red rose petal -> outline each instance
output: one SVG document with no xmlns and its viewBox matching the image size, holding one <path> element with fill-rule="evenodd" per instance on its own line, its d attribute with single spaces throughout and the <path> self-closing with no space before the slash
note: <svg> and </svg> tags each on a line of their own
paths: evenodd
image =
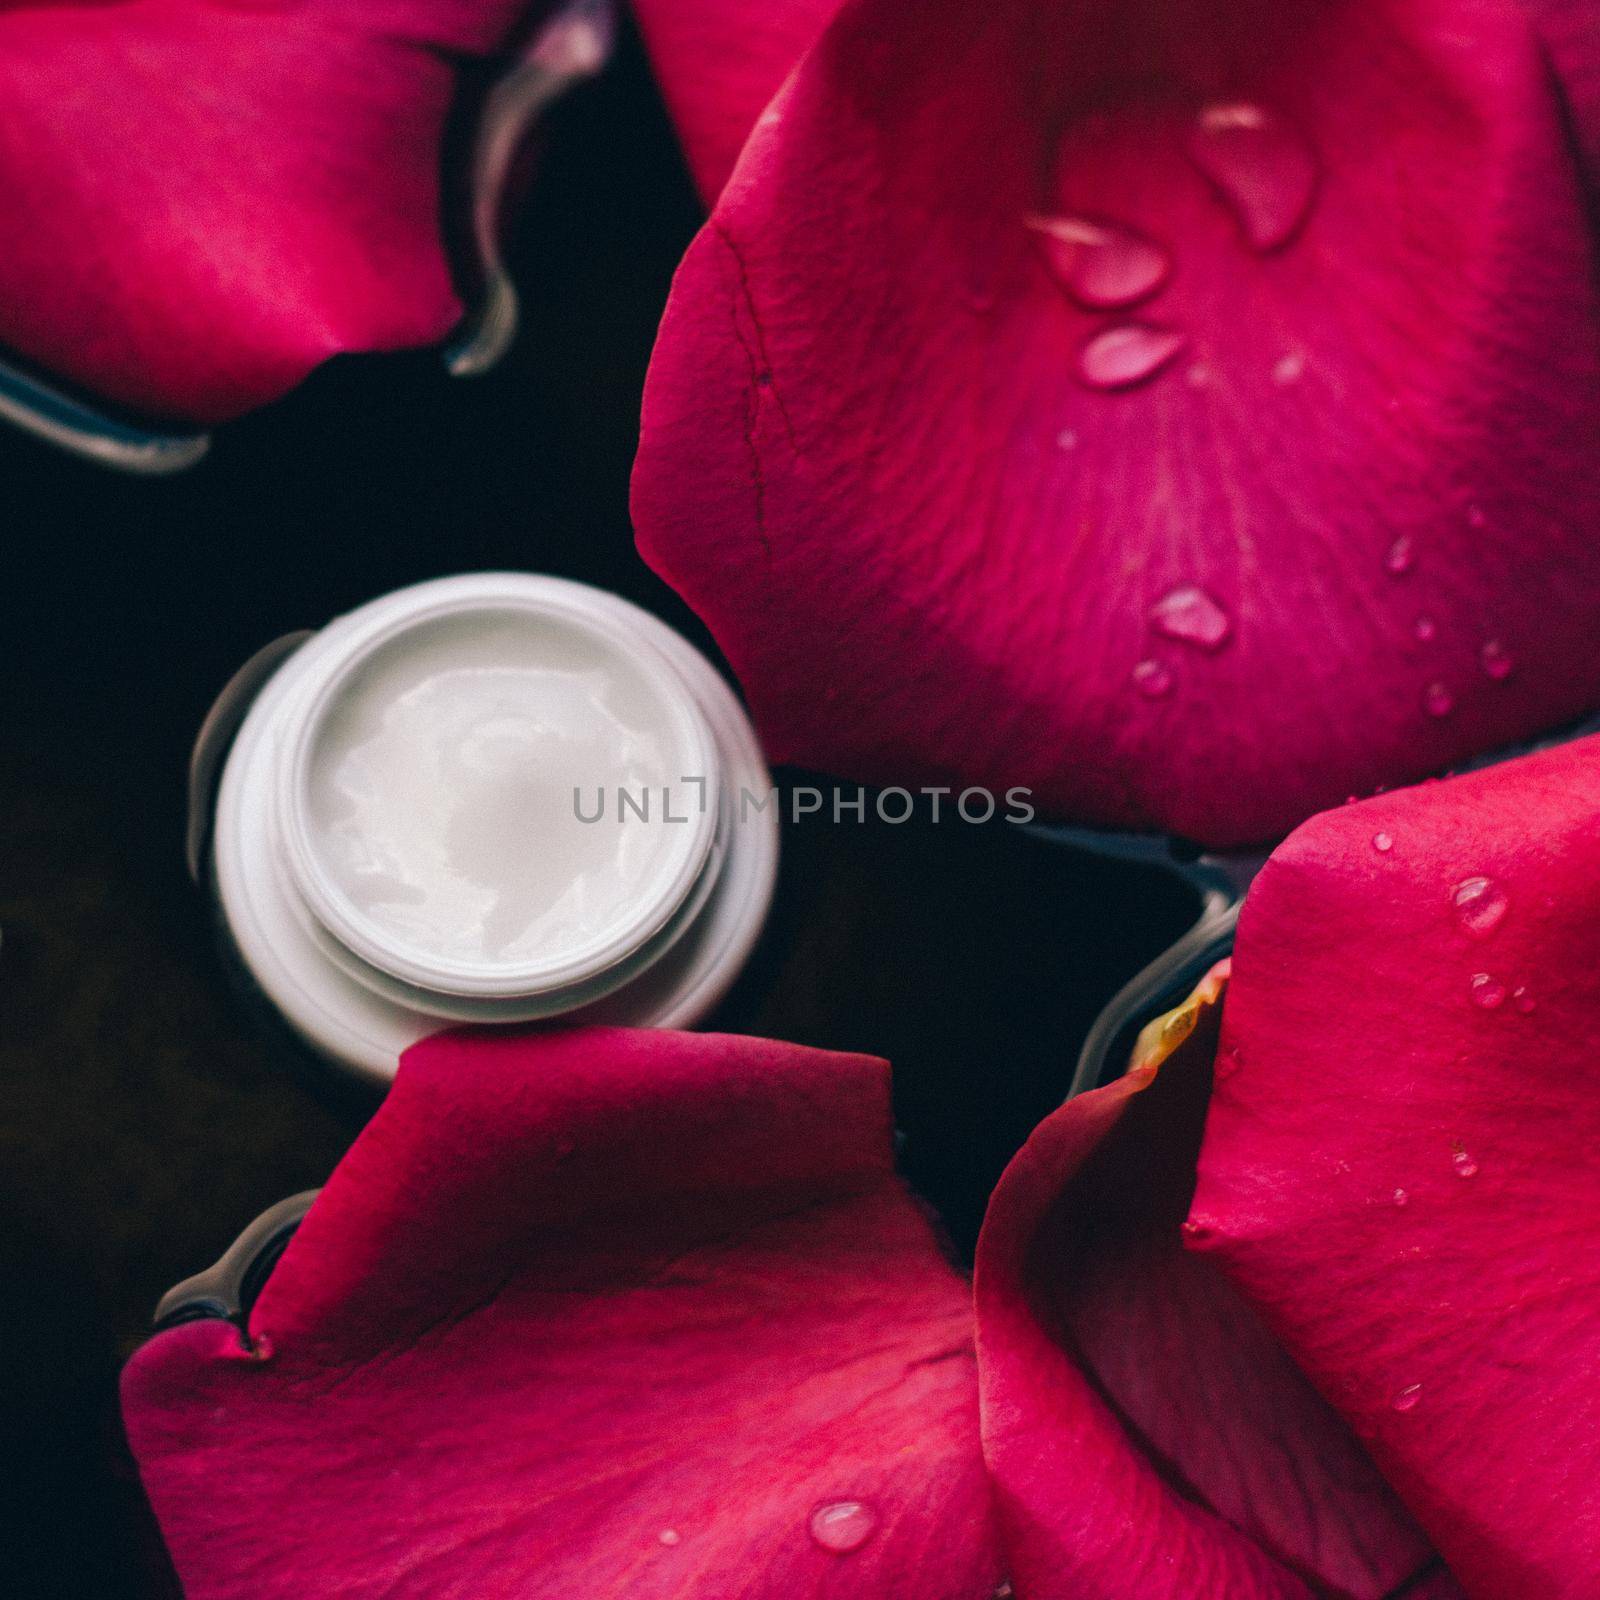
<svg viewBox="0 0 1600 1600">
<path fill-rule="evenodd" d="M 881 1062 L 740 1038 L 592 1029 L 542 1037 L 441 1036 L 408 1052 L 393 1093 L 335 1173 L 261 1295 L 251 1319 L 254 1355 L 225 1323 L 194 1323 L 159 1335 L 132 1360 L 123 1406 L 139 1465 L 190 1600 L 456 1596 L 831 1597 L 989 1597 L 997 1583 L 977 1429 L 968 1296 L 891 1167 L 887 1073 Z"/>
<path fill-rule="evenodd" d="M 387 4 L 213 4 L 128 0 L 116 5 L 25 5 L 0 8 L 0 164 L 12 226 L 0 263 L 0 341 L 35 364 L 141 413 L 216 422 L 281 395 L 331 355 L 429 344 L 443 337 L 461 317 L 441 244 L 441 138 L 457 85 L 453 60 L 494 50 L 528 8 L 511 0 L 393 0 Z"/>
<path fill-rule="evenodd" d="M 635 0 L 634 9 L 663 93 L 703 197 L 709 205 L 720 192 L 757 117 L 838 6 L 838 0 L 692 0 Z"/>
<path fill-rule="evenodd" d="M 1158 1067 L 1154 1061 L 1101 1090 L 1077 1098 L 1045 1122 L 1005 1174 L 989 1208 L 980 1245 L 977 1284 L 984 1436 L 1009 1567 L 1023 1600 L 1206 1600 L 1308 1600 L 1312 1594 L 1369 1600 L 1400 1594 L 1460 1595 L 1343 1423 L 1327 1408 L 1218 1273 L 1181 1249 L 1179 1225 L 1188 1204 L 1216 1041 L 1216 1017 L 1208 999 Z"/>
<path fill-rule="evenodd" d="M 838 15 L 781 91 L 679 273 L 650 372 L 633 497 L 642 552 L 707 620 L 742 679 L 774 756 L 874 781 L 1031 786 L 1042 809 L 1081 822 L 1171 830 L 1220 846 L 1276 836 L 1319 807 L 1550 726 L 1600 701 L 1600 473 L 1600 331 L 1588 220 L 1557 94 L 1525 15 L 1464 0 L 1116 7 L 857 0 Z M 1171 255 L 1171 282 L 1129 313 L 1095 309 L 1063 289 L 1032 224 L 1048 215 L 1119 226 Z M 1166 596 L 1200 591 L 1226 619 L 1213 650 L 1152 629 Z M 1112 387 L 1083 351 L 1134 355 Z M 1517 662 L 1501 679 L 1479 665 L 1491 639 Z M 1185 340 L 1120 333 L 1129 321 Z"/>
<path fill-rule="evenodd" d="M 1278 850 L 1252 888 L 1241 922 L 1223 1040 L 1234 1070 L 1218 1083 L 1207 1128 L 1190 1235 L 1254 1303 L 1324 1395 L 1346 1416 L 1475 1600 L 1587 1600 L 1600 1570 L 1600 1524 L 1588 1509 L 1600 1467 L 1600 1265 L 1592 1241 L 1600 1206 L 1600 1092 L 1593 1057 L 1600 988 L 1600 742 L 1592 741 L 1326 814 L 1309 823 Z M 1369 843 L 1379 830 L 1393 841 L 1381 855 Z"/>
</svg>

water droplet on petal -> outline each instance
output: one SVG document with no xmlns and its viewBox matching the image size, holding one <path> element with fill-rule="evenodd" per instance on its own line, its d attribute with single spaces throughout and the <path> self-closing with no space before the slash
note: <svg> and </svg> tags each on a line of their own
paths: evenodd
<svg viewBox="0 0 1600 1600">
<path fill-rule="evenodd" d="M 1377 832 L 1372 839 L 1372 846 L 1377 853 L 1386 854 L 1392 850 L 1394 841 L 1391 835 L 1386 832 Z"/>
<path fill-rule="evenodd" d="M 1131 676 L 1137 690 L 1148 699 L 1161 699 L 1171 692 L 1174 682 L 1172 673 L 1164 664 L 1153 659 L 1141 660 L 1133 669 Z"/>
<path fill-rule="evenodd" d="M 1529 1014 L 1537 1008 L 1537 1000 L 1527 986 L 1517 986 L 1512 993 L 1512 999 L 1515 1007 L 1521 1014 Z"/>
<path fill-rule="evenodd" d="M 1422 615 L 1417 618 L 1413 630 L 1415 638 L 1420 642 L 1426 643 L 1432 640 L 1436 635 L 1436 624 L 1430 616 Z"/>
<path fill-rule="evenodd" d="M 658 1542 L 664 1546 L 671 1547 L 679 1544 L 681 1536 L 675 1529 L 668 1528 L 661 1531 L 658 1535 Z"/>
<path fill-rule="evenodd" d="M 1477 1174 L 1479 1169 L 1476 1161 L 1459 1145 L 1454 1147 L 1452 1155 L 1452 1167 L 1456 1175 L 1463 1179 L 1469 1179 Z"/>
<path fill-rule="evenodd" d="M 1487 517 L 1481 506 L 1474 504 L 1467 507 L 1466 518 L 1468 525 L 1475 529 L 1481 529 L 1487 525 Z"/>
<path fill-rule="evenodd" d="M 1392 575 L 1399 576 L 1409 572 L 1414 564 L 1415 555 L 1413 539 L 1406 534 L 1395 539 L 1388 549 L 1385 558 L 1385 568 Z"/>
<path fill-rule="evenodd" d="M 1125 323 L 1108 328 L 1093 336 L 1080 350 L 1077 369 L 1081 380 L 1090 387 L 1103 390 L 1116 390 L 1134 386 L 1152 377 L 1175 359 L 1187 344 L 1187 336 L 1175 330 L 1145 323 Z"/>
<path fill-rule="evenodd" d="M 1457 884 L 1452 892 L 1452 901 L 1462 927 L 1474 937 L 1485 938 L 1492 934 L 1504 918 L 1509 908 L 1509 896 L 1503 887 L 1490 877 L 1478 875 L 1467 878 Z"/>
<path fill-rule="evenodd" d="M 1070 452 L 1076 449 L 1078 442 L 1078 436 L 1075 430 L 1066 427 L 1056 434 L 1056 441 L 1057 448 L 1064 452 Z"/>
<path fill-rule="evenodd" d="M 1275 364 L 1272 370 L 1273 381 L 1280 386 L 1288 386 L 1298 382 L 1303 375 L 1306 367 L 1306 357 L 1303 352 L 1293 351 L 1281 357 Z"/>
<path fill-rule="evenodd" d="M 1190 387 L 1197 389 L 1204 389 L 1210 386 L 1213 380 L 1214 374 L 1211 368 L 1204 363 L 1197 361 L 1189 367 L 1186 373 L 1186 380 Z"/>
<path fill-rule="evenodd" d="M 1231 633 L 1231 621 L 1225 610 L 1205 590 L 1193 585 L 1185 585 L 1171 591 L 1151 608 L 1150 620 L 1155 632 L 1212 653 L 1221 648 Z"/>
<path fill-rule="evenodd" d="M 1391 1403 L 1393 1410 L 1402 1413 L 1409 1412 L 1418 1404 L 1422 1391 L 1421 1384 L 1411 1384 L 1399 1390 L 1393 1397 Z"/>
<path fill-rule="evenodd" d="M 1317 179 L 1317 160 L 1304 136 L 1284 118 L 1257 104 L 1240 102 L 1208 104 L 1200 113 L 1189 141 L 1190 156 L 1235 213 L 1250 244 L 1258 251 L 1269 252 L 1287 243 L 1310 210 Z"/>
<path fill-rule="evenodd" d="M 1488 973 L 1477 973 L 1471 978 L 1470 991 L 1472 1001 L 1480 1008 L 1486 1010 L 1497 1010 L 1503 1003 L 1506 997 L 1506 986 Z"/>
<path fill-rule="evenodd" d="M 1441 718 L 1450 715 L 1454 708 L 1454 699 L 1448 688 L 1442 682 L 1433 682 L 1426 687 L 1423 694 L 1423 708 L 1430 717 Z"/>
<path fill-rule="evenodd" d="M 1237 1046 L 1230 1046 L 1218 1054 L 1214 1068 L 1214 1080 L 1219 1082 L 1234 1077 L 1244 1064 Z"/>
<path fill-rule="evenodd" d="M 864 1502 L 847 1500 L 820 1505 L 811 1514 L 808 1525 L 811 1536 L 818 1545 L 832 1553 L 847 1554 L 859 1549 L 869 1539 L 876 1528 L 878 1519 L 875 1511 Z"/>
<path fill-rule="evenodd" d="M 1023 219 L 1035 236 L 1052 277 L 1080 304 L 1090 309 L 1116 309 L 1131 306 L 1155 293 L 1166 282 L 1172 266 L 1168 254 L 1160 245 L 1127 227 L 1070 216 L 1031 216 Z"/>
<path fill-rule="evenodd" d="M 1396 1208 L 1404 1208 L 1409 1202 L 1409 1196 L 1406 1190 L 1402 1188 L 1396 1188 L 1393 1193 L 1392 1202 Z"/>
<path fill-rule="evenodd" d="M 1483 670 L 1488 677 L 1496 681 L 1504 681 L 1514 669 L 1514 659 L 1499 640 L 1491 639 L 1482 646 L 1480 657 Z"/>
<path fill-rule="evenodd" d="M 270 1335 L 263 1331 L 250 1336 L 249 1352 L 255 1360 L 262 1362 L 270 1361 L 273 1357 L 276 1348 Z"/>
</svg>

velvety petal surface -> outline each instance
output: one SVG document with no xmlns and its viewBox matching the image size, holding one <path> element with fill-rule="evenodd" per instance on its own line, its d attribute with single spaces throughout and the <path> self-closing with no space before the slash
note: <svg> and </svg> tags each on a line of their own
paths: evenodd
<svg viewBox="0 0 1600 1600">
<path fill-rule="evenodd" d="M 1592 1595 L 1600 1568 L 1600 1515 L 1592 1489 L 1600 1469 L 1600 1260 L 1593 1243 L 1600 1210 L 1600 1103 L 1594 1045 L 1600 986 L 1600 742 L 1591 741 L 1319 816 L 1283 844 L 1252 887 L 1241 921 L 1190 1240 L 1241 1289 L 1333 1405 L 1346 1416 L 1475 1600 L 1575 1600 Z"/>
<path fill-rule="evenodd" d="M 850 0 L 773 101 L 678 276 L 649 375 L 633 499 L 642 552 L 704 615 L 744 682 L 773 755 L 872 781 L 1030 785 L 1043 809 L 1078 821 L 1164 829 L 1222 846 L 1277 836 L 1319 807 L 1550 726 L 1599 700 L 1600 347 L 1594 250 L 1567 118 L 1527 12 L 1506 0 L 1067 5 Z"/>
<path fill-rule="evenodd" d="M 265 1600 L 312 1595 L 439 1600 L 473 1597 L 900 1597 L 904 1600 L 987 1600 L 995 1585 L 966 1292 L 892 1168 L 885 1064 L 744 1038 L 612 1030 L 535 1037 L 443 1035 L 408 1052 L 392 1094 L 330 1180 L 253 1309 L 248 1348 L 230 1324 L 199 1322 L 158 1335 L 129 1364 L 123 1392 L 128 1434 L 190 1600 Z"/>
<path fill-rule="evenodd" d="M 991 1202 L 979 1248 L 977 1294 L 984 1439 L 1012 1584 L 1022 1600 L 1310 1600 L 1311 1596 L 1445 1600 L 1460 1593 L 1342 1421 L 1319 1399 L 1251 1311 L 1206 1260 L 1184 1254 L 1179 1233 L 1191 1193 L 1216 1041 L 1220 972 L 1166 1024 L 1135 1068 L 1111 1086 L 1076 1098 L 1044 1123 L 1009 1168 Z"/>
<path fill-rule="evenodd" d="M 698 187 L 709 204 L 719 194 L 758 115 L 837 7 L 838 0 L 770 0 L 754 5 L 746 0 L 634 0 L 633 7 L 670 113 L 677 128 Z"/>
<path fill-rule="evenodd" d="M 501 47 L 531 10 L 523 0 L 412 0 L 228 3 L 217 0 L 123 0 L 110 4 L 24 3 L 0 5 L 0 168 L 10 224 L 0 262 L 0 342 L 33 364 L 139 413 L 215 422 L 279 396 L 331 355 L 421 345 L 441 339 L 462 316 L 441 242 L 441 145 L 463 67 Z"/>
</svg>

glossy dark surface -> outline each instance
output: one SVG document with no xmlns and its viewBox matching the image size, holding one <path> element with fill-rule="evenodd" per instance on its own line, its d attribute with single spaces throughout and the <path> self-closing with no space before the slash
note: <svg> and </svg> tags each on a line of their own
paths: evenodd
<svg viewBox="0 0 1600 1600">
<path fill-rule="evenodd" d="M 611 74 L 558 109 L 513 251 L 526 317 L 517 349 L 492 377 L 453 382 L 434 355 L 342 364 L 269 413 L 220 432 L 209 459 L 189 475 L 154 481 L 113 476 L 0 428 L 0 477 L 6 486 L 0 619 L 0 1549 L 6 1595 L 128 1600 L 170 1592 L 116 1420 L 114 1377 L 164 1290 L 214 1260 L 254 1215 L 290 1193 L 319 1185 L 359 1127 L 359 1111 L 320 1099 L 229 991 L 184 860 L 185 769 L 191 740 L 215 692 L 265 641 L 423 576 L 490 566 L 533 566 L 617 589 L 693 631 L 692 620 L 633 555 L 625 500 L 643 371 L 674 263 L 697 223 L 697 207 L 631 38 Z M 835 825 L 824 816 L 788 830 L 778 930 L 727 1019 L 739 1028 L 892 1057 L 908 1172 L 946 1217 L 957 1250 L 969 1248 L 990 1182 L 1031 1123 L 1064 1094 L 1081 1041 L 1101 1003 L 1185 925 L 1193 901 L 1154 871 L 1089 862 L 1000 827 Z"/>
</svg>

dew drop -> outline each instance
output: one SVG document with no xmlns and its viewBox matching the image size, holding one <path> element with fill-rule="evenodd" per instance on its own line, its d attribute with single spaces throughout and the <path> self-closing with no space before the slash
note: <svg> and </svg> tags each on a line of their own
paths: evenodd
<svg viewBox="0 0 1600 1600">
<path fill-rule="evenodd" d="M 1490 974 L 1480 972 L 1473 976 L 1470 983 L 1470 994 L 1474 1004 L 1485 1010 L 1496 1010 L 1502 1005 L 1506 997 L 1506 986 Z"/>
<path fill-rule="evenodd" d="M 1394 841 L 1391 835 L 1386 832 L 1377 832 L 1372 839 L 1373 850 L 1381 854 L 1387 854 L 1392 850 Z"/>
<path fill-rule="evenodd" d="M 1172 590 L 1151 608 L 1150 618 L 1152 629 L 1166 637 L 1195 646 L 1207 652 L 1215 652 L 1225 644 L 1231 632 L 1231 620 L 1220 604 L 1198 586 L 1184 585 Z"/>
<path fill-rule="evenodd" d="M 1414 542 L 1410 536 L 1403 535 L 1396 538 L 1390 546 L 1385 557 L 1385 568 L 1391 574 L 1397 576 L 1403 575 L 1412 569 L 1415 557 Z"/>
<path fill-rule="evenodd" d="M 1499 640 L 1492 639 L 1483 644 L 1480 654 L 1482 669 L 1489 678 L 1495 681 L 1504 681 L 1514 669 L 1514 659 Z"/>
<path fill-rule="evenodd" d="M 1481 506 L 1474 504 L 1468 507 L 1466 513 L 1466 519 L 1470 527 L 1477 529 L 1483 529 L 1487 523 L 1487 517 Z"/>
<path fill-rule="evenodd" d="M 1078 374 L 1088 387 L 1103 390 L 1118 390 L 1134 386 L 1152 377 L 1174 360 L 1187 345 L 1187 336 L 1173 329 L 1137 322 L 1116 325 L 1093 335 L 1078 354 Z"/>
<path fill-rule="evenodd" d="M 1202 362 L 1197 361 L 1189 367 L 1185 375 L 1186 380 L 1190 387 L 1198 390 L 1208 388 L 1213 381 L 1214 374 L 1210 366 Z"/>
<path fill-rule="evenodd" d="M 1452 1167 L 1456 1175 L 1463 1179 L 1469 1179 L 1476 1175 L 1479 1169 L 1478 1164 L 1472 1156 L 1459 1146 L 1455 1146 L 1452 1155 Z"/>
<path fill-rule="evenodd" d="M 876 1512 L 864 1502 L 847 1500 L 821 1505 L 812 1512 L 808 1525 L 810 1535 L 819 1546 L 835 1554 L 848 1554 L 860 1548 L 869 1539 L 876 1528 L 878 1520 Z"/>
<path fill-rule="evenodd" d="M 1063 452 L 1070 452 L 1076 449 L 1079 441 L 1076 431 L 1070 428 L 1063 428 L 1056 436 L 1056 447 Z"/>
<path fill-rule="evenodd" d="M 1537 1006 L 1537 1000 L 1527 986 L 1517 986 L 1512 993 L 1512 1000 L 1516 1010 L 1525 1015 L 1535 1010 Z"/>
<path fill-rule="evenodd" d="M 1485 938 L 1492 934 L 1504 918 L 1509 908 L 1509 896 L 1503 887 L 1490 877 L 1475 874 L 1457 884 L 1452 892 L 1452 901 L 1462 928 L 1476 938 Z"/>
<path fill-rule="evenodd" d="M 1317 161 L 1306 139 L 1285 119 L 1259 105 L 1240 101 L 1206 105 L 1195 123 L 1189 143 L 1190 156 L 1234 212 L 1251 246 L 1262 253 L 1275 250 L 1290 240 L 1310 210 L 1317 179 Z"/>
<path fill-rule="evenodd" d="M 1406 1190 L 1402 1188 L 1397 1188 L 1393 1191 L 1392 1202 L 1396 1208 L 1404 1208 L 1409 1202 L 1409 1196 Z"/>
<path fill-rule="evenodd" d="M 274 1355 L 275 1347 L 271 1336 L 264 1332 L 257 1332 L 250 1336 L 249 1349 L 252 1358 L 261 1362 L 270 1361 Z"/>
<path fill-rule="evenodd" d="M 1160 245 L 1127 227 L 1070 216 L 1030 216 L 1023 220 L 1035 236 L 1051 276 L 1077 302 L 1090 309 L 1108 310 L 1129 307 L 1157 292 L 1170 276 L 1171 258 Z"/>
<path fill-rule="evenodd" d="M 1281 357 L 1275 364 L 1272 370 L 1273 381 L 1280 386 L 1289 386 L 1299 381 L 1306 369 L 1306 357 L 1303 352 L 1293 351 Z"/>
<path fill-rule="evenodd" d="M 1430 717 L 1441 718 L 1450 715 L 1454 708 L 1454 700 L 1448 688 L 1442 682 L 1433 682 L 1426 687 L 1423 694 L 1423 708 Z"/>
<path fill-rule="evenodd" d="M 662 1530 L 658 1535 L 658 1541 L 661 1545 L 670 1547 L 680 1544 L 681 1535 L 674 1529 L 668 1528 Z"/>
<path fill-rule="evenodd" d="M 1131 676 L 1137 690 L 1148 699 L 1162 699 L 1172 691 L 1174 681 L 1172 673 L 1164 664 L 1153 659 L 1141 660 L 1133 669 Z"/>
<path fill-rule="evenodd" d="M 1417 618 L 1413 630 L 1415 638 L 1420 642 L 1426 643 L 1434 639 L 1436 635 L 1436 624 L 1430 616 L 1422 615 Z"/>
<path fill-rule="evenodd" d="M 1243 1061 L 1238 1048 L 1232 1046 L 1218 1053 L 1213 1071 L 1214 1081 L 1220 1082 L 1235 1076 L 1242 1067 Z"/>
<path fill-rule="evenodd" d="M 1404 1413 L 1413 1410 L 1420 1400 L 1422 1389 L 1421 1384 L 1411 1384 L 1397 1391 L 1391 1401 L 1391 1406 L 1397 1412 Z"/>
</svg>

